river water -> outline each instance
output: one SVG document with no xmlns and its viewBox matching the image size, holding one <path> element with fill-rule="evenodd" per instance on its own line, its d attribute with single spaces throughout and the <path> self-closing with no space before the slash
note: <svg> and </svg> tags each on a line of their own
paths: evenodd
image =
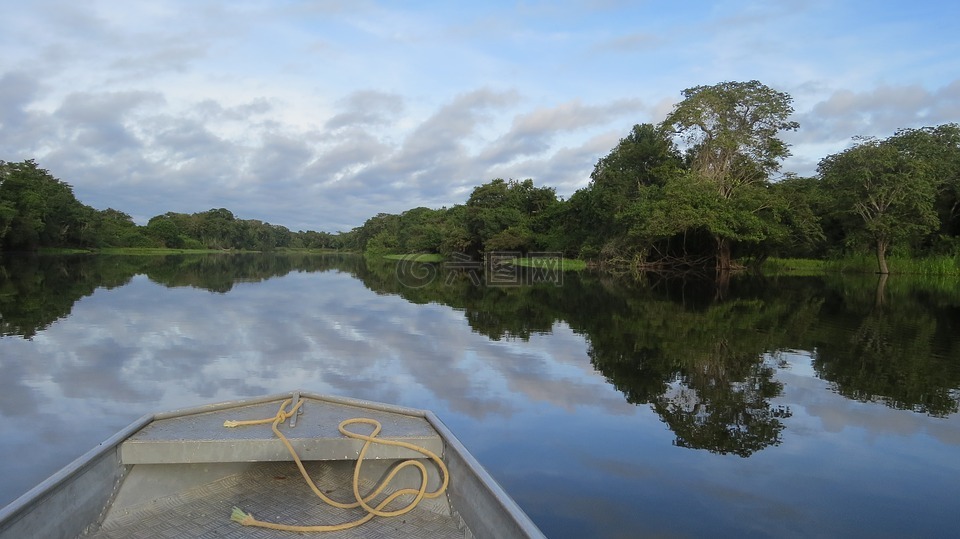
<svg viewBox="0 0 960 539">
<path fill-rule="evenodd" d="M 947 536 L 955 534 L 960 482 L 960 284 L 948 279 L 735 276 L 727 282 L 643 276 L 639 278 L 500 267 L 495 272 L 465 261 L 425 266 L 366 261 L 356 256 L 84 256 L 8 257 L 0 267 L 0 503 L 7 503 L 143 414 L 216 401 L 303 389 L 434 410 L 549 537 Z"/>
</svg>

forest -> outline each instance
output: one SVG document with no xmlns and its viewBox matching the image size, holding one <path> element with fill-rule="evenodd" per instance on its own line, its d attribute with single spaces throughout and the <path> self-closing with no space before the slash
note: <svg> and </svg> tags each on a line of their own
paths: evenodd
<svg viewBox="0 0 960 539">
<path fill-rule="evenodd" d="M 33 250 L 44 247 L 152 247 L 263 250 L 290 248 L 329 248 L 359 251 L 372 256 L 409 253 L 468 254 L 474 258 L 493 251 L 560 253 L 563 257 L 583 259 L 601 267 L 659 270 L 706 268 L 722 271 L 762 262 L 770 257 L 824 259 L 867 253 L 875 259 L 878 273 L 889 273 L 889 256 L 960 258 L 960 124 L 900 129 L 883 139 L 858 137 L 852 147 L 821 159 L 813 178 L 781 172 L 782 161 L 791 154 L 781 134 L 800 128 L 792 117 L 792 97 L 758 82 L 728 82 L 685 89 L 681 100 L 660 124 L 637 124 L 595 166 L 587 185 L 563 200 L 554 189 L 529 180 L 495 179 L 474 188 L 465 203 L 439 208 L 416 207 L 398 214 L 380 213 L 348 232 L 291 231 L 283 226 L 238 218 L 223 208 L 192 214 L 170 212 L 152 217 L 144 227 L 134 223 L 130 216 L 116 209 L 96 210 L 77 201 L 69 184 L 51 176 L 33 160 L 0 164 L 0 249 L 7 251 Z"/>
<path fill-rule="evenodd" d="M 169 212 L 152 217 L 145 226 L 137 225 L 129 214 L 112 208 L 97 210 L 77 200 L 70 185 L 54 177 L 32 159 L 17 163 L 0 162 L 0 252 L 33 251 L 43 248 L 77 248 L 81 249 L 126 248 L 155 248 L 271 251 L 280 248 L 328 249 L 342 247 L 337 236 L 329 233 L 310 231 L 292 232 L 285 227 L 256 220 L 237 219 L 230 210 L 222 208 L 191 214 Z"/>
</svg>

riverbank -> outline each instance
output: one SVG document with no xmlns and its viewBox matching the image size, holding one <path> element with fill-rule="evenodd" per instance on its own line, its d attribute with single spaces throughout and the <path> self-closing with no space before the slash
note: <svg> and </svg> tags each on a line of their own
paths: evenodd
<svg viewBox="0 0 960 539">
<path fill-rule="evenodd" d="M 558 269 L 562 271 L 577 271 L 585 269 L 588 266 L 586 261 L 575 259 L 552 257 L 527 257 L 511 259 L 516 266 L 542 268 L 554 270 Z M 446 258 L 442 255 L 435 253 L 409 253 L 407 254 L 393 254 L 383 255 L 383 259 L 408 262 L 433 263 L 445 262 Z"/>
<path fill-rule="evenodd" d="M 123 255 L 159 255 L 182 254 L 239 254 L 243 253 L 282 254 L 334 254 L 353 253 L 349 251 L 331 249 L 283 248 L 267 251 L 236 249 L 199 249 L 177 248 L 144 248 L 118 247 L 116 248 L 89 249 L 43 248 L 38 250 L 35 254 L 49 255 L 94 254 Z"/>
<path fill-rule="evenodd" d="M 821 275 L 827 273 L 877 273 L 877 265 L 876 258 L 870 255 L 862 254 L 836 259 L 821 260 L 815 259 L 769 258 L 761 266 L 761 272 L 767 274 L 776 274 L 785 273 L 801 275 Z M 916 258 L 892 256 L 888 258 L 888 265 L 891 274 L 960 276 L 960 255 Z"/>
<path fill-rule="evenodd" d="M 870 274 L 878 273 L 876 258 L 868 254 L 856 254 L 837 259 L 769 258 L 760 265 L 761 273 L 772 275 L 780 274 L 801 275 L 822 275 L 831 273 Z M 143 248 L 68 249 L 64 248 L 44 248 L 35 253 L 43 255 L 100 254 L 119 255 L 219 254 L 263 253 L 269 254 L 358 254 L 354 251 L 329 249 L 311 249 L 283 248 L 270 251 L 227 249 Z M 941 276 L 960 276 L 960 255 L 917 258 L 894 256 L 888 257 L 888 264 L 891 274 Z M 516 265 L 527 267 L 543 267 L 565 271 L 579 271 L 587 268 L 588 264 L 584 259 L 529 257 L 512 259 Z M 447 260 L 444 256 L 436 253 L 382 254 L 386 260 L 426 263 L 440 263 Z"/>
</svg>

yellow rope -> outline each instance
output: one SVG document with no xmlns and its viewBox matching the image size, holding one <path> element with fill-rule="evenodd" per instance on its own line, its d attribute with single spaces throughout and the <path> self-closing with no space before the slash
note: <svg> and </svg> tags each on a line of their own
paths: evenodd
<svg viewBox="0 0 960 539">
<path fill-rule="evenodd" d="M 353 490 L 355 501 L 347 503 L 334 500 L 328 497 L 316 486 L 290 442 L 278 429 L 278 425 L 294 415 L 302 404 L 302 399 L 289 411 L 284 410 L 293 400 L 287 398 L 273 418 L 239 421 L 229 420 L 224 422 L 224 427 L 232 427 L 272 423 L 272 431 L 283 443 L 293 458 L 302 475 L 313 492 L 326 503 L 337 508 L 347 509 L 362 507 L 367 514 L 356 520 L 340 524 L 303 526 L 274 523 L 257 520 L 251 515 L 234 506 L 231 518 L 245 526 L 253 526 L 285 531 L 304 532 L 340 531 L 358 526 L 370 520 L 375 516 L 396 516 L 404 514 L 415 508 L 423 498 L 436 498 L 444 492 L 449 482 L 449 475 L 446 466 L 436 454 L 424 448 L 406 442 L 376 438 L 382 427 L 377 420 L 366 418 L 355 418 L 342 421 L 338 426 L 339 432 L 350 438 L 364 441 L 356 462 L 353 477 Z M 435 491 L 427 492 L 428 473 L 425 465 L 416 460 L 409 459 L 400 463 L 366 496 L 362 496 L 359 490 L 361 465 L 369 447 L 374 443 L 406 448 L 421 453 L 435 462 L 443 476 L 440 487 Z M 418 468 L 421 475 L 421 483 L 419 489 L 407 488 L 399 489 L 374 506 L 369 505 L 389 484 L 402 469 L 412 466 Z M 406 506 L 396 510 L 386 511 L 385 507 L 397 498 L 405 495 L 415 495 L 414 499 Z M 355 422 L 374 426 L 373 432 L 368 435 L 351 432 L 345 428 Z"/>
</svg>

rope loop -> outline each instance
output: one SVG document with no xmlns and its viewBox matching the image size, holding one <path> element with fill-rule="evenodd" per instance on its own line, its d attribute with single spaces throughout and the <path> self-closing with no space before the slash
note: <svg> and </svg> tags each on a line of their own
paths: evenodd
<svg viewBox="0 0 960 539">
<path fill-rule="evenodd" d="M 275 523 L 257 520 L 251 515 L 234 506 L 231 519 L 243 525 L 293 532 L 319 532 L 351 529 L 371 520 L 374 516 L 391 517 L 402 515 L 411 511 L 425 498 L 431 499 L 439 497 L 446 489 L 449 483 L 449 473 L 441 458 L 428 449 L 402 441 L 378 438 L 383 426 L 375 419 L 358 417 L 344 420 L 338 426 L 338 431 L 344 436 L 364 442 L 355 464 L 352 484 L 354 497 L 354 502 L 342 502 L 331 499 L 318 488 L 307 472 L 300 458 L 289 441 L 278 428 L 281 423 L 293 416 L 305 401 L 301 400 L 288 412 L 285 408 L 292 403 L 292 399 L 285 399 L 274 417 L 257 420 L 230 420 L 223 422 L 227 428 L 271 423 L 273 432 L 286 447 L 308 485 L 316 496 L 331 506 L 343 509 L 361 508 L 367 513 L 356 520 L 340 524 L 303 526 Z M 408 459 L 399 463 L 365 496 L 360 493 L 360 481 L 362 464 L 368 450 L 374 444 L 378 444 L 405 448 L 420 453 L 434 462 L 442 474 L 441 485 L 434 491 L 427 492 L 429 476 L 426 466 L 418 460 Z M 419 470 L 421 479 L 419 488 L 400 488 L 375 505 L 370 505 L 389 485 L 393 478 L 404 469 L 412 466 Z M 399 496 L 415 496 L 406 506 L 393 510 L 384 509 Z M 345 427 L 355 424 L 366 424 L 375 427 L 369 435 L 351 431 Z"/>
</svg>

